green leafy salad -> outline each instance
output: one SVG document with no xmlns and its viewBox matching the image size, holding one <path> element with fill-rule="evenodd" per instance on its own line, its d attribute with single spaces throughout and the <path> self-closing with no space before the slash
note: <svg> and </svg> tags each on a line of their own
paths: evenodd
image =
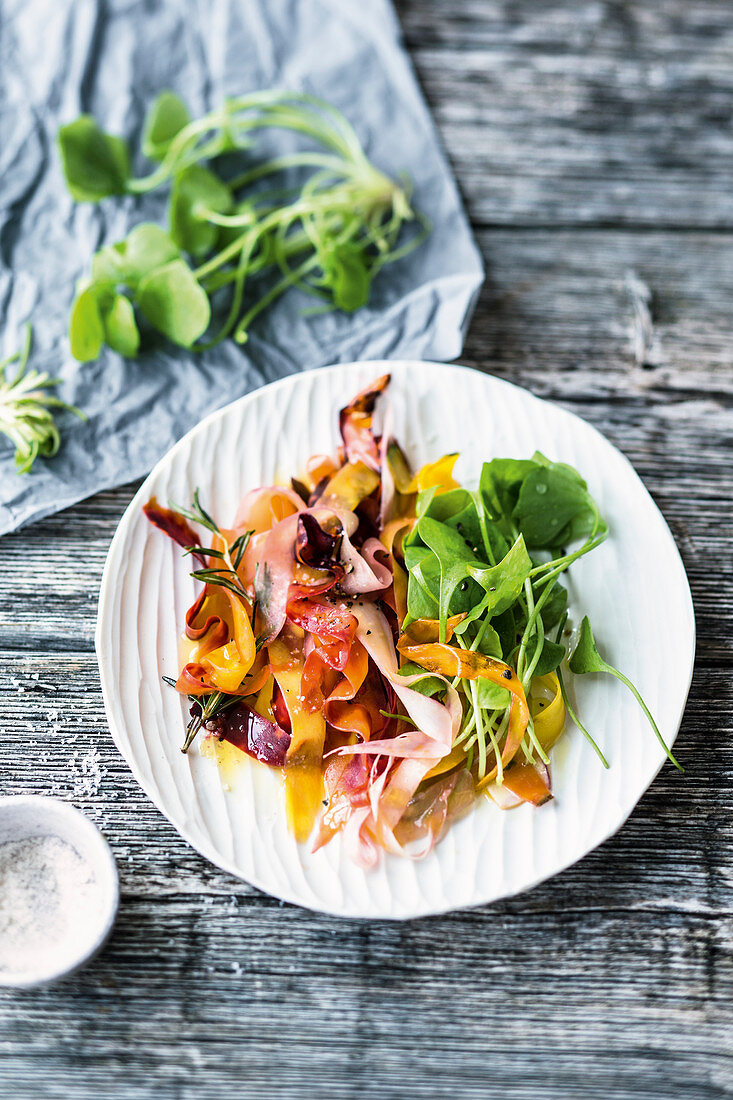
<svg viewBox="0 0 733 1100">
<path fill-rule="evenodd" d="M 563 729 L 567 711 L 608 767 L 606 759 L 571 707 L 561 668 L 567 656 L 572 674 L 606 672 L 620 679 L 634 693 L 670 759 L 676 764 L 642 698 L 628 679 L 599 656 L 587 615 L 582 621 L 577 643 L 570 656 L 566 589 L 560 579 L 572 564 L 598 547 L 608 536 L 608 527 L 580 474 L 569 465 L 553 462 L 537 451 L 531 459 L 497 459 L 484 463 L 477 490 L 463 489 L 448 476 L 456 456 L 447 456 L 432 467 L 431 479 L 438 479 L 436 486 L 425 486 L 416 499 L 415 522 L 401 544 L 407 573 L 406 610 L 399 650 L 408 660 L 401 673 L 411 675 L 426 667 L 452 678 L 462 697 L 463 719 L 452 749 L 466 753 L 480 783 L 497 779 L 501 785 L 506 765 L 516 768 L 515 741 L 511 727 L 514 716 L 520 729 L 518 699 L 502 682 L 502 675 L 490 676 L 484 658 L 508 664 L 528 704 L 519 755 L 525 762 L 548 765 L 548 751 Z M 416 691 L 439 695 L 445 686 L 436 678 L 415 684 Z M 437 637 L 429 643 L 419 640 L 425 620 L 436 620 Z"/>
</svg>

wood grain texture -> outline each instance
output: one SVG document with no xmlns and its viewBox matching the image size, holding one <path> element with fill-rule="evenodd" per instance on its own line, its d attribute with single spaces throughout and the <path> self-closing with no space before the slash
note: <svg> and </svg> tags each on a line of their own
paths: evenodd
<svg viewBox="0 0 733 1100">
<path fill-rule="evenodd" d="M 630 457 L 673 528 L 691 580 L 698 624 L 698 656 L 690 700 L 677 745 L 686 775 L 665 768 L 620 834 L 570 870 L 526 895 L 475 911 L 397 925 L 338 921 L 279 904 L 211 867 L 185 845 L 137 787 L 106 730 L 93 651 L 96 596 L 107 546 L 135 486 L 109 492 L 0 543 L 0 781 L 3 793 L 37 791 L 69 797 L 103 827 L 117 854 L 123 887 L 120 917 L 108 950 L 88 970 L 54 990 L 0 995 L 0 1097 L 16 1100 L 138 1100 L 213 1100 L 222 1097 L 494 1097 L 596 1100 L 712 1100 L 733 1095 L 733 642 L 733 234 L 731 88 L 733 81 L 733 5 L 702 0 L 620 3 L 408 0 L 399 4 L 406 37 L 477 228 L 489 276 L 462 359 L 572 408 L 604 431 Z M 648 319 L 639 316 L 639 285 L 648 288 Z"/>
<path fill-rule="evenodd" d="M 400 5 L 406 38 L 475 220 L 488 225 L 625 225 L 638 227 L 711 228 L 730 230 L 733 223 L 733 193 L 729 185 L 733 158 L 730 105 L 733 88 L 733 32 L 729 4 L 710 0 L 661 0 L 657 3 L 621 0 L 580 0 L 576 3 L 539 0 L 465 0 L 452 4 L 408 0 Z"/>
</svg>

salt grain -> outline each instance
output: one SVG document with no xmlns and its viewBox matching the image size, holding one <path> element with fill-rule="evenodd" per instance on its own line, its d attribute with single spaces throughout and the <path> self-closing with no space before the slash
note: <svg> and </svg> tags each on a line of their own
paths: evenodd
<svg viewBox="0 0 733 1100">
<path fill-rule="evenodd" d="M 84 953 L 100 923 L 101 893 L 93 870 L 72 846 L 55 836 L 47 835 L 0 843 L 0 984 L 4 973 L 52 974 L 65 969 Z"/>
</svg>

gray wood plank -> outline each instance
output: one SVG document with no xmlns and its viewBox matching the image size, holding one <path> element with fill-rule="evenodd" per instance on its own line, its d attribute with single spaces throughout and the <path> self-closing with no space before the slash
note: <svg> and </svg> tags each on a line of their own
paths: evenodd
<svg viewBox="0 0 733 1100">
<path fill-rule="evenodd" d="M 629 2 L 571 3 L 548 0 L 464 0 L 459 4 L 400 0 L 399 9 L 410 51 L 476 222 L 505 225 L 612 225 L 732 228 L 733 194 L 729 185 L 733 163 L 733 131 L 730 125 L 730 105 L 733 88 L 733 36 L 729 4 L 706 0 L 663 0 L 657 3 Z"/>
</svg>

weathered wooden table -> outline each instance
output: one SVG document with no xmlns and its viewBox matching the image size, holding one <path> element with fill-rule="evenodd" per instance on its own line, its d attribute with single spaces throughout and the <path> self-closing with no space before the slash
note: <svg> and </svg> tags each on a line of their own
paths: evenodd
<svg viewBox="0 0 733 1100">
<path fill-rule="evenodd" d="M 108 543 L 135 486 L 127 486 L 3 540 L 0 549 L 0 762 L 4 791 L 56 793 L 75 802 L 103 827 L 118 855 L 123 902 L 114 936 L 102 958 L 76 978 L 48 991 L 0 995 L 0 1095 L 8 1100 L 261 1097 L 521 1097 L 708 1100 L 733 1094 L 733 856 L 731 850 L 733 551 L 733 5 L 715 0 L 555 0 L 405 0 L 400 6 L 406 38 L 470 208 L 489 274 L 463 359 L 577 410 L 604 431 L 634 462 L 677 536 L 693 588 L 699 636 L 696 674 L 677 748 L 687 774 L 666 767 L 620 834 L 578 865 L 531 893 L 489 908 L 401 925 L 347 923 L 279 904 L 211 867 L 188 847 L 142 794 L 111 742 L 104 719 L 92 642 L 98 585 Z"/>
</svg>

